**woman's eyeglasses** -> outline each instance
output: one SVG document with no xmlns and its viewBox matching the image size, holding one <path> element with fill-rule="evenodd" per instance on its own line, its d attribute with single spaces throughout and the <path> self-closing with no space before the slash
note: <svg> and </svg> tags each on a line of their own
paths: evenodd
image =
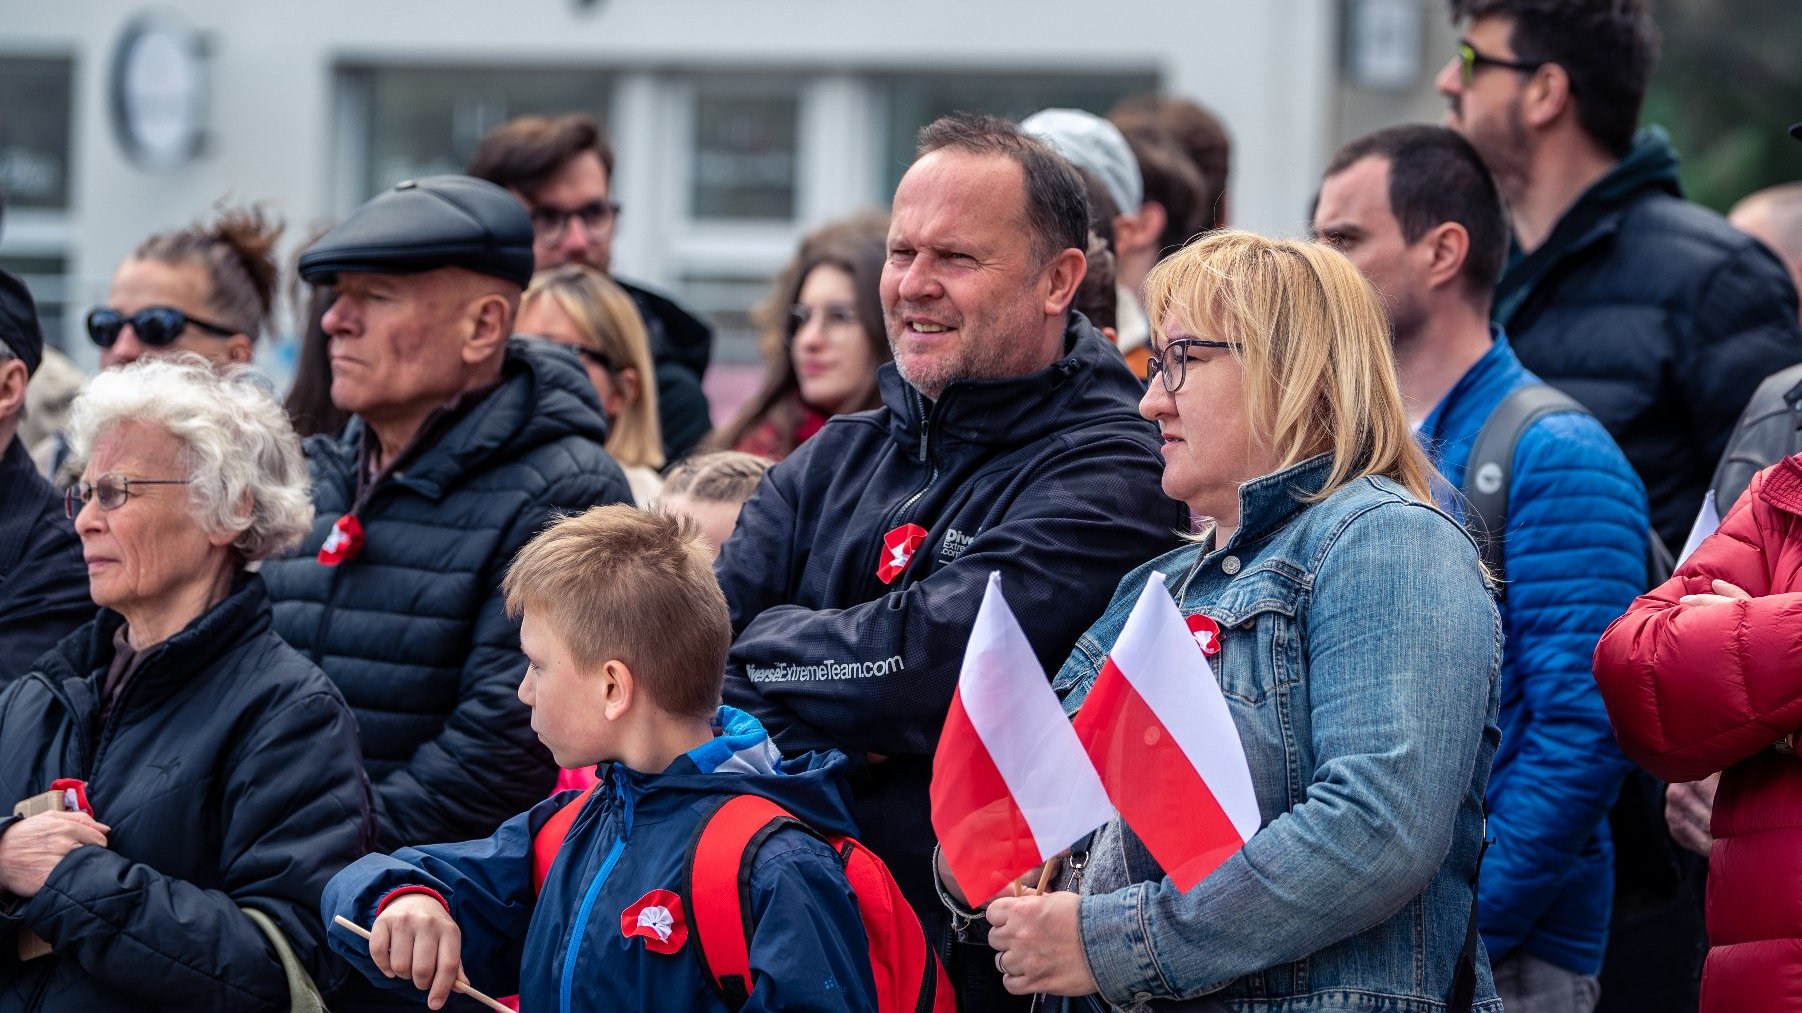
<svg viewBox="0 0 1802 1013">
<path fill-rule="evenodd" d="M 1187 348 L 1194 347 L 1242 351 L 1244 346 L 1240 343 L 1205 339 L 1183 338 L 1167 342 L 1160 352 L 1150 354 L 1147 359 L 1145 380 L 1148 385 L 1155 379 L 1161 376 L 1164 389 L 1173 395 L 1181 388 L 1186 378 Z"/>
<path fill-rule="evenodd" d="M 103 510 L 111 511 L 122 506 L 133 493 L 132 486 L 161 485 L 188 485 L 190 480 L 184 479 L 135 479 L 116 474 L 106 474 L 91 482 L 77 482 L 64 493 L 65 515 L 73 520 L 90 499 L 97 499 Z"/>
<path fill-rule="evenodd" d="M 824 328 L 834 328 L 860 324 L 855 306 L 848 303 L 830 303 L 818 308 L 798 303 L 789 307 L 786 314 L 787 338 L 791 344 L 804 326 L 818 315 Z"/>
<path fill-rule="evenodd" d="M 129 315 L 115 309 L 105 307 L 93 309 L 86 317 L 86 327 L 91 340 L 100 348 L 111 348 L 116 342 L 124 326 L 130 324 L 140 342 L 146 346 L 163 347 L 175 342 L 190 325 L 218 337 L 229 337 L 241 332 L 236 329 L 194 317 L 178 309 L 167 306 L 152 306 Z"/>
</svg>

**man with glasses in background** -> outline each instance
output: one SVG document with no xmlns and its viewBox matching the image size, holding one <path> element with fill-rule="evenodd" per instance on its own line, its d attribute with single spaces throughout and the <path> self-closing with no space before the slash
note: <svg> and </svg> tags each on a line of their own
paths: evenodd
<svg viewBox="0 0 1802 1013">
<path fill-rule="evenodd" d="M 27 387 L 42 358 L 44 342 L 31 294 L 16 276 L 0 270 L 0 686 L 26 673 L 31 663 L 64 636 L 94 616 L 81 546 L 55 489 L 37 472 L 17 432 L 25 407 Z"/>
<path fill-rule="evenodd" d="M 1642 0 L 1450 0 L 1462 32 L 1459 49 L 1436 80 L 1451 107 L 1446 122 L 1469 139 L 1494 175 L 1509 207 L 1514 243 L 1492 311 L 1525 366 L 1584 405 L 1606 426 L 1646 485 L 1653 526 L 1669 548 L 1683 545 L 1729 434 L 1752 392 L 1766 375 L 1802 359 L 1795 287 L 1774 255 L 1712 212 L 1683 200 L 1675 155 L 1661 129 L 1636 129 L 1658 50 L 1658 32 Z M 1600 1010 L 1695 1010 L 1702 950 L 1700 863 L 1672 843 L 1662 817 L 1662 785 L 1640 771 L 1630 777 L 1613 814 L 1617 874 L 1613 924 L 1602 973 Z"/>
<path fill-rule="evenodd" d="M 523 116 L 496 127 L 483 137 L 467 168 L 468 174 L 498 184 L 513 194 L 529 212 L 533 223 L 535 266 L 540 271 L 574 262 L 611 275 L 613 242 L 622 206 L 611 197 L 614 155 L 595 120 L 586 114 L 574 113 L 556 117 Z M 711 355 L 713 335 L 709 326 L 667 297 L 614 277 L 636 303 L 649 336 L 657 383 L 659 420 L 667 460 L 675 462 L 688 453 L 713 426 L 701 382 Z"/>
</svg>

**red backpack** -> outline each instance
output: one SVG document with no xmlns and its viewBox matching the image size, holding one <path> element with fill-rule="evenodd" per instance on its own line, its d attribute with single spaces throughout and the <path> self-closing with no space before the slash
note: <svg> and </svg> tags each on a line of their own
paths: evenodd
<svg viewBox="0 0 1802 1013">
<path fill-rule="evenodd" d="M 741 874 L 764 841 L 779 829 L 794 828 L 827 843 L 838 855 L 857 902 L 866 933 L 879 1013 L 955 1013 L 955 1003 L 943 965 L 929 944 L 922 926 L 884 863 L 858 841 L 846 836 L 821 834 L 772 801 L 759 796 L 741 795 L 725 798 L 704 817 L 689 848 L 681 894 L 688 911 L 695 953 L 722 1001 L 734 1012 L 744 1007 L 753 985 L 748 955 L 750 876 Z M 591 787 L 552 815 L 534 838 L 533 869 L 534 889 L 539 892 L 574 820 L 595 788 Z"/>
</svg>

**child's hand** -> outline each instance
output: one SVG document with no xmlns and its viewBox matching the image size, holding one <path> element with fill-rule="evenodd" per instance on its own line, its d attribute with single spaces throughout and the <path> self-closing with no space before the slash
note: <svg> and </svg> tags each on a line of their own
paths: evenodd
<svg viewBox="0 0 1802 1013">
<path fill-rule="evenodd" d="M 383 909 L 371 928 L 369 948 L 372 961 L 386 976 L 409 978 L 418 989 L 428 990 L 427 1005 L 433 1009 L 441 1009 L 457 981 L 461 978 L 460 931 L 441 902 L 429 895 L 415 893 L 397 897 Z"/>
</svg>

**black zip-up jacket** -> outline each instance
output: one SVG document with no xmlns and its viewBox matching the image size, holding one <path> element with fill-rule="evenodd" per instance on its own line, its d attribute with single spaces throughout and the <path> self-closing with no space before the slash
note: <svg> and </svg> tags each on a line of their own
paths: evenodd
<svg viewBox="0 0 1802 1013">
<path fill-rule="evenodd" d="M 831 746 L 870 762 L 855 776 L 853 808 L 863 841 L 888 863 L 911 903 L 930 927 L 946 920 L 931 883 L 928 789 L 932 758 L 989 572 L 1000 570 L 1004 595 L 1046 672 L 1055 672 L 1127 571 L 1173 547 L 1186 518 L 1181 506 L 1163 495 L 1157 430 L 1136 413 L 1143 387 L 1114 350 L 1079 314 L 1071 314 L 1064 357 L 1044 370 L 1013 379 L 954 382 L 934 405 L 901 379 L 892 364 L 881 367 L 882 409 L 834 418 L 770 473 L 742 513 L 716 567 L 730 606 L 734 633 L 726 683 L 727 702 L 758 715 L 786 753 Z M 927 537 L 892 584 L 879 580 L 886 533 L 909 522 L 927 531 Z"/>
<path fill-rule="evenodd" d="M 1732 429 L 1751 395 L 1766 376 L 1802 360 L 1802 328 L 1797 319 L 1797 291 L 1781 263 L 1759 242 L 1731 227 L 1720 215 L 1682 199 L 1676 155 L 1660 129 L 1642 130 L 1629 154 L 1567 210 L 1543 245 L 1524 258 L 1517 251 L 1499 284 L 1494 312 L 1522 363 L 1580 402 L 1605 425 L 1647 487 L 1653 528 L 1674 552 L 1683 545 Z"/>
<path fill-rule="evenodd" d="M 318 664 L 339 688 L 356 714 L 375 797 L 381 848 L 488 837 L 503 821 L 541 800 L 554 787 L 555 764 L 530 727 L 530 713 L 515 695 L 525 667 L 516 624 L 505 616 L 499 584 L 515 553 L 555 515 L 632 499 L 624 475 L 604 450 L 605 426 L 591 383 L 572 353 L 540 340 L 510 340 L 499 385 L 470 407 L 399 473 L 379 480 L 357 513 L 366 539 L 359 554 L 335 567 L 317 563 L 316 555 L 334 524 L 356 501 L 364 424 L 354 416 L 340 438 L 313 437 L 306 445 L 316 510 L 314 526 L 295 557 L 264 564 L 278 633 Z"/>
<path fill-rule="evenodd" d="M 80 542 L 64 513 L 61 494 L 37 473 L 23 443 L 16 437 L 0 450 L 0 686 L 25 674 L 36 660 L 64 636 L 92 618 L 94 614 Z"/>
<path fill-rule="evenodd" d="M 32 672 L 0 692 L 0 803 L 8 814 L 14 801 L 45 791 L 55 778 L 84 778 L 94 816 L 111 828 L 106 847 L 76 847 L 55 866 L 42 890 L 28 900 L 0 893 L 0 1013 L 106 1013 L 110 1011 L 286 1011 L 290 1001 L 283 970 L 262 932 L 239 908 L 254 908 L 272 918 L 318 984 L 330 991 L 348 969 L 328 951 L 317 901 L 331 875 L 367 852 L 373 841 L 372 809 L 351 713 L 329 679 L 270 631 L 270 611 L 262 579 L 248 575 L 222 602 L 143 656 L 103 723 L 99 695 L 122 618 L 109 610 L 62 641 Z M 55 949 L 48 955 L 21 964 L 16 951 L 20 926 L 31 928 Z M 16 818 L 0 816 L 0 834 Z"/>
</svg>

